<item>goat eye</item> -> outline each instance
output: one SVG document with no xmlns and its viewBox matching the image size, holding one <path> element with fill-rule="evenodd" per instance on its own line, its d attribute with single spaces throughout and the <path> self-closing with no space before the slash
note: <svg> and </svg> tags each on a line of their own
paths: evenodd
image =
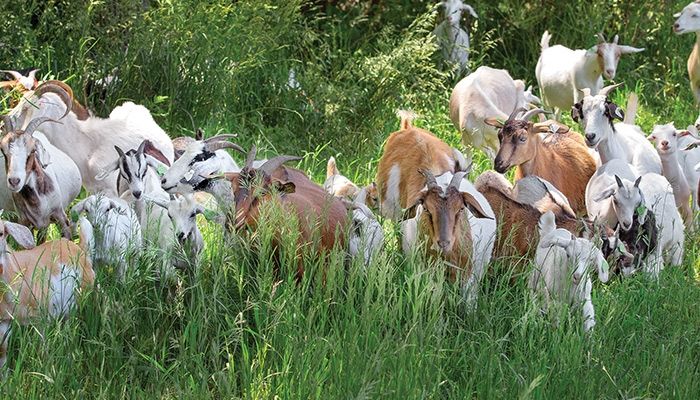
<svg viewBox="0 0 700 400">
<path fill-rule="evenodd" d="M 525 136 L 520 136 L 519 139 L 520 142 L 523 143 L 527 141 L 527 137 Z"/>
<path fill-rule="evenodd" d="M 196 219 L 196 213 L 192 213 L 190 216 L 190 218 L 194 219 L 195 217 Z"/>
</svg>

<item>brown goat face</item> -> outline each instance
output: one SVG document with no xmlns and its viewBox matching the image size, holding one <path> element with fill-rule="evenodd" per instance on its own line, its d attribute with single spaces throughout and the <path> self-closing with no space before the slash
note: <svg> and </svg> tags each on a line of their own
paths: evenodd
<svg viewBox="0 0 700 400">
<path fill-rule="evenodd" d="M 246 226 L 255 229 L 257 225 L 258 218 L 260 213 L 259 207 L 262 202 L 270 200 L 275 193 L 292 193 L 296 190 L 294 184 L 290 182 L 285 182 L 272 178 L 264 173 L 260 174 L 253 170 L 249 171 L 244 170 L 240 173 L 227 175 L 231 183 L 235 205 L 235 228 L 239 230 Z"/>
<path fill-rule="evenodd" d="M 510 121 L 499 130 L 498 136 L 500 144 L 500 148 L 494 161 L 494 169 L 500 173 L 504 173 L 514 166 L 520 165 L 530 160 L 534 157 L 537 144 L 532 136 L 535 134 L 532 129 L 533 125 L 531 122 L 519 120 Z"/>
<path fill-rule="evenodd" d="M 460 193 L 455 190 L 448 190 L 448 194 L 445 196 L 440 188 L 431 188 L 425 195 L 423 199 L 423 213 L 421 217 L 431 241 L 431 249 L 445 254 L 451 252 L 457 238 L 459 221 L 465 209 L 465 203 Z"/>
<path fill-rule="evenodd" d="M 26 183 L 28 171 L 35 167 L 34 163 L 39 161 L 36 156 L 37 152 L 43 149 L 31 135 L 20 133 L 11 132 L 4 136 L 0 143 L 0 147 L 5 157 L 5 164 L 7 175 L 7 184 L 9 189 L 14 192 L 18 192 L 23 188 Z"/>
</svg>

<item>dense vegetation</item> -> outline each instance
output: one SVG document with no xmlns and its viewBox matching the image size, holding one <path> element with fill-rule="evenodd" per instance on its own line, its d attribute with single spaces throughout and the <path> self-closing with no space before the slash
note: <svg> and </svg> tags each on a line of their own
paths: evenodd
<svg viewBox="0 0 700 400">
<path fill-rule="evenodd" d="M 273 283 L 268 231 L 264 230 L 247 239 L 222 239 L 219 228 L 202 220 L 208 251 L 200 267 L 173 292 L 162 288 L 151 278 L 152 257 L 140 259 L 126 283 L 116 282 L 109 268 L 98 271 L 99 288 L 83 298 L 76 316 L 65 322 L 48 321 L 32 327 L 15 327 L 7 375 L 0 387 L 1 398 L 234 398 L 385 398 L 548 397 L 557 398 L 699 397 L 700 295 L 694 266 L 698 250 L 696 236 L 688 237 L 685 267 L 664 272 L 658 284 L 639 277 L 594 288 L 598 326 L 590 338 L 581 331 L 578 315 L 555 327 L 530 308 L 523 278 L 511 287 L 506 265 L 496 262 L 485 283 L 477 311 L 468 315 L 461 305 L 458 289 L 445 281 L 439 267 L 429 268 L 420 256 L 398 254 L 393 224 L 385 223 L 388 239 L 385 255 L 365 271 L 358 265 L 344 266 L 340 253 L 323 265 L 311 258 L 308 277 L 299 288 L 288 280 Z M 128 99 L 145 104 L 173 138 L 203 127 L 207 133 L 237 132 L 244 148 L 256 143 L 267 154 L 289 153 L 306 156 L 301 165 L 320 183 L 327 157 L 336 154 L 342 171 L 360 184 L 371 181 L 384 138 L 397 127 L 396 108 L 412 108 L 423 117 L 417 122 L 457 147 L 460 140 L 448 117 L 447 101 L 456 77 L 440 61 L 432 31 L 437 21 L 431 4 L 410 0 L 266 1 L 35 0 L 5 4 L 0 33 L 0 68 L 40 67 L 44 76 L 66 80 L 99 115 L 107 115 L 114 106 Z M 694 122 L 698 112 L 689 89 L 685 62 L 695 36 L 675 36 L 671 31 L 672 17 L 687 1 L 478 1 L 471 2 L 481 18 L 469 21 L 472 37 L 471 64 L 504 68 L 533 84 L 541 34 L 549 28 L 555 42 L 578 48 L 595 45 L 594 33 L 620 34 L 622 43 L 647 48 L 642 54 L 622 58 L 617 78 L 641 95 L 640 123 L 647 132 L 653 124 L 674 121 L 678 127 Z M 81 93 L 88 82 L 110 73 L 116 67 L 119 78 L 104 101 Z M 296 90 L 286 86 L 292 68 L 302 88 Z M 325 285 L 320 284 L 319 268 L 328 268 Z M 476 174 L 489 167 L 480 156 Z"/>
</svg>

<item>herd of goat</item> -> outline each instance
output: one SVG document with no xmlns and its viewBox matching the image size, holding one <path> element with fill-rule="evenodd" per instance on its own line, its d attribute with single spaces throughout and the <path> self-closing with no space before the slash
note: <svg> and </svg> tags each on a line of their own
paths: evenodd
<svg viewBox="0 0 700 400">
<path fill-rule="evenodd" d="M 0 86 L 23 94 L 3 119 L 0 147 L 6 168 L 0 171 L 0 208 L 17 212 L 19 223 L 0 220 L 0 270 L 5 293 L 0 301 L 0 366 L 5 364 L 11 320 L 23 323 L 42 313 L 63 317 L 76 304 L 76 290 L 94 285 L 94 265 L 114 265 L 118 278 L 123 279 L 135 255 L 147 248 L 161 252 L 161 280 L 195 264 L 205 245 L 197 224 L 197 215 L 214 208 L 227 234 L 257 229 L 264 204 L 275 205 L 296 221 L 298 247 L 321 256 L 336 248 L 345 250 L 350 258 L 368 266 L 384 246 L 384 231 L 375 213 L 400 225 L 401 248 L 405 252 L 421 251 L 444 266 L 447 279 L 458 283 L 468 307 L 473 307 L 489 262 L 496 259 L 511 267 L 516 275 L 527 276 L 536 303 L 545 311 L 560 303 L 580 308 L 586 332 L 595 325 L 591 271 L 604 283 L 614 274 L 626 276 L 640 271 L 655 280 L 664 266 L 681 265 L 686 229 L 694 230 L 694 217 L 699 207 L 700 153 L 696 127 L 678 131 L 672 124 L 656 125 L 648 137 L 634 124 L 638 98 L 631 93 L 625 112 L 608 97 L 617 85 L 603 87 L 603 78 L 613 79 L 620 56 L 644 50 L 618 44 L 618 36 L 608 43 L 601 34 L 597 45 L 589 50 L 572 50 L 560 45 L 550 46 L 550 33 L 544 32 L 536 74 L 543 104 L 554 111 L 555 119 L 545 119 L 540 99 L 520 80 L 513 80 L 507 71 L 481 66 L 458 83 L 450 99 L 450 115 L 466 146 L 484 151 L 492 160 L 495 171 L 486 171 L 470 182 L 471 159 L 427 131 L 413 125 L 414 114 L 401 110 L 399 130 L 391 134 L 385 143 L 374 182 L 361 188 L 340 173 L 333 157 L 328 161 L 326 182 L 319 186 L 300 170 L 284 165 L 301 158 L 284 155 L 258 161 L 255 146 L 247 151 L 233 142 L 235 135 L 183 137 L 172 139 L 156 124 L 147 108 L 128 101 L 114 109 L 107 119 L 96 117 L 73 97 L 72 89 L 62 81 L 38 82 L 35 70 L 26 75 L 12 71 L 13 78 Z M 678 33 L 700 30 L 700 1 L 685 7 L 673 28 Z M 57 223 L 63 238 L 35 243 L 33 228 L 43 237 L 50 223 Z M 557 119 L 567 109 L 582 131 L 576 134 Z M 476 18 L 475 10 L 454 0 L 442 2 L 448 12 L 467 10 Z M 699 62 L 696 45 L 688 65 L 695 93 L 694 63 Z M 303 256 L 297 254 L 296 279 L 304 278 Z M 241 169 L 226 148 L 241 153 L 246 159 Z M 9 249 L 6 236 L 11 236 L 23 250 Z M 501 175 L 514 168 L 515 184 Z M 75 202 L 84 187 L 88 197 Z M 71 241 L 78 230 L 79 245 Z"/>
</svg>

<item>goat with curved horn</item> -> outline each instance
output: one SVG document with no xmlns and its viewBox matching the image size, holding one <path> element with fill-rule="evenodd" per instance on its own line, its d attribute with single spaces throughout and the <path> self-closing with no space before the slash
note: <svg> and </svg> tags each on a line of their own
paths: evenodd
<svg viewBox="0 0 700 400">
<path fill-rule="evenodd" d="M 63 115 L 59 119 L 63 118 L 69 114 L 72 109 L 73 101 L 73 93 L 71 88 L 63 82 L 55 80 L 50 80 L 52 81 L 47 81 L 42 84 L 34 91 L 34 95 L 38 98 L 47 93 L 53 93 L 57 95 L 66 104 L 66 109 Z"/>
<path fill-rule="evenodd" d="M 265 162 L 262 166 L 258 169 L 269 175 L 271 175 L 276 169 L 280 167 L 287 162 L 298 161 L 303 158 L 297 156 L 281 155 L 283 156 L 278 156 L 271 159 Z"/>
<path fill-rule="evenodd" d="M 27 126 L 24 130 L 24 133 L 28 135 L 32 135 L 37 128 L 42 124 L 46 122 L 49 122 L 60 123 L 60 122 L 51 118 L 45 117 L 38 117 L 40 118 L 33 119 Z"/>
<path fill-rule="evenodd" d="M 520 119 L 526 121 L 530 120 L 533 117 L 542 114 L 547 114 L 548 112 L 540 108 L 536 108 L 526 112 Z"/>
</svg>

